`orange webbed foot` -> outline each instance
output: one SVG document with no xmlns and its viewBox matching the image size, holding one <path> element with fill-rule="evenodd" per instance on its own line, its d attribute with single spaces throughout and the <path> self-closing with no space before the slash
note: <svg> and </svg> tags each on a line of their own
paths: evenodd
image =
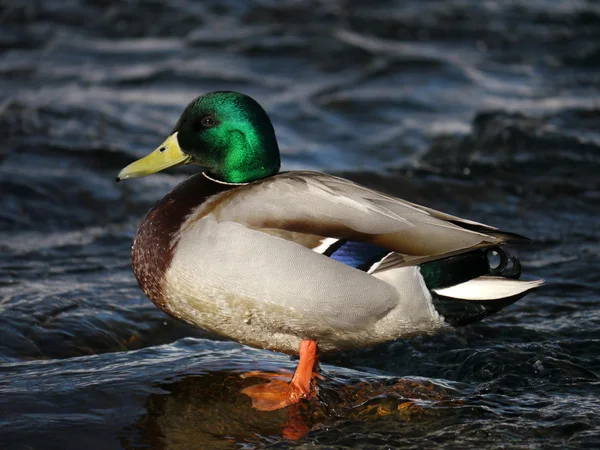
<svg viewBox="0 0 600 450">
<path fill-rule="evenodd" d="M 300 347 L 300 360 L 298 366 L 294 375 L 289 383 L 281 380 L 281 374 L 266 374 L 258 372 L 252 372 L 244 375 L 245 377 L 254 376 L 258 376 L 264 378 L 273 379 L 268 383 L 248 387 L 242 390 L 242 392 L 252 398 L 253 407 L 262 411 L 272 411 L 283 408 L 296 403 L 302 399 L 314 396 L 313 387 L 313 369 L 316 363 L 316 341 L 310 340 L 303 340 Z"/>
<path fill-rule="evenodd" d="M 253 407 L 261 411 L 272 411 L 284 408 L 299 401 L 303 398 L 306 398 L 311 395 L 311 391 L 306 392 L 294 384 L 278 380 L 273 380 L 271 382 L 248 387 L 242 390 L 243 393 L 251 397 Z"/>
</svg>

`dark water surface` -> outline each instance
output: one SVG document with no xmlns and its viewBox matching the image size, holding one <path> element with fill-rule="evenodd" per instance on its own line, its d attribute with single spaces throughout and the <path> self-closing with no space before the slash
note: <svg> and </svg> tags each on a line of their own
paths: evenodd
<svg viewBox="0 0 600 450">
<path fill-rule="evenodd" d="M 363 2 L 359 1 L 113 1 L 0 1 L 0 447 L 20 449 L 203 448 L 523 448 L 600 448 L 600 3 L 590 1 L 490 1 L 464 0 Z M 308 168 L 336 173 L 398 196 L 536 238 L 532 245 L 519 249 L 527 278 L 546 278 L 547 287 L 479 324 L 453 331 L 333 356 L 323 361 L 322 402 L 272 413 L 256 413 L 240 389 L 257 381 L 238 376 L 248 370 L 292 370 L 295 363 L 285 356 L 223 341 L 166 317 L 142 295 L 131 272 L 129 250 L 135 227 L 147 209 L 185 176 L 185 169 L 116 185 L 114 176 L 126 164 L 155 148 L 165 138 L 186 103 L 199 94 L 216 89 L 239 90 L 256 97 L 270 113 L 282 146 L 284 169 Z"/>
</svg>

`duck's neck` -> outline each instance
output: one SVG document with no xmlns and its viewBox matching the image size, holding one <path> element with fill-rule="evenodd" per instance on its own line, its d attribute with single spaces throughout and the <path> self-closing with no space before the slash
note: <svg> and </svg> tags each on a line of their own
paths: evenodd
<svg viewBox="0 0 600 450">
<path fill-rule="evenodd" d="M 225 165 L 216 170 L 210 170 L 207 174 L 210 179 L 217 182 L 232 184 L 246 184 L 250 182 L 266 178 L 274 175 L 278 173 L 280 165 L 279 158 L 276 162 L 270 161 L 266 161 L 263 163 L 255 161 L 248 163 L 236 161 L 236 164 Z"/>
<path fill-rule="evenodd" d="M 214 180 L 230 183 L 247 183 L 268 177 L 277 174 L 280 168 L 280 155 L 277 141 L 273 132 L 267 133 L 266 131 L 258 132 L 253 127 L 241 131 L 237 130 L 229 133 L 225 150 L 214 151 L 207 159 L 208 175 Z"/>
<path fill-rule="evenodd" d="M 212 175 L 207 172 L 202 172 L 202 175 L 206 178 L 212 182 L 219 184 L 230 186 L 241 186 L 246 185 L 250 182 L 229 182 L 220 180 L 216 178 Z"/>
</svg>

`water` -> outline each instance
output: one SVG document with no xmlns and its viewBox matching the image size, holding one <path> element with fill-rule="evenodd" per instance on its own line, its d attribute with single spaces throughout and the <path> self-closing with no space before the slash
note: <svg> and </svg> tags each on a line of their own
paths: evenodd
<svg viewBox="0 0 600 450">
<path fill-rule="evenodd" d="M 600 243 L 597 218 L 600 206 L 600 4 L 592 1 L 386 1 L 375 7 L 365 1 L 170 1 L 1 1 L 0 5 L 0 328 L 0 440 L 2 448 L 331 448 L 600 448 Z M 187 101 L 204 92 L 219 89 L 238 90 L 254 96 L 270 112 L 281 144 L 285 169 L 309 168 L 339 174 L 394 195 L 536 238 L 533 244 L 519 249 L 527 276 L 547 279 L 547 287 L 479 324 L 446 333 L 335 355 L 323 361 L 321 403 L 270 413 L 255 413 L 239 390 L 257 381 L 239 377 L 246 370 L 294 370 L 289 357 L 226 342 L 168 318 L 143 297 L 131 273 L 129 249 L 134 230 L 145 211 L 190 171 L 184 168 L 117 185 L 113 178 L 122 167 L 156 147 L 165 138 Z"/>
</svg>

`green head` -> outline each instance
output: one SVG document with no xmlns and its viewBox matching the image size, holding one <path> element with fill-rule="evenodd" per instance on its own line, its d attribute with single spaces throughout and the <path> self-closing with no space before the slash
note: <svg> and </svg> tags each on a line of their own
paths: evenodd
<svg viewBox="0 0 600 450">
<path fill-rule="evenodd" d="M 195 99 L 186 107 L 170 135 L 161 146 L 149 155 L 131 164 L 120 172 L 117 179 L 134 178 L 151 174 L 175 165 L 191 163 L 202 167 L 214 178 L 225 182 L 238 183 L 249 182 L 276 174 L 280 167 L 280 155 L 275 133 L 269 117 L 260 105 L 250 97 L 236 92 L 212 92 Z"/>
</svg>

